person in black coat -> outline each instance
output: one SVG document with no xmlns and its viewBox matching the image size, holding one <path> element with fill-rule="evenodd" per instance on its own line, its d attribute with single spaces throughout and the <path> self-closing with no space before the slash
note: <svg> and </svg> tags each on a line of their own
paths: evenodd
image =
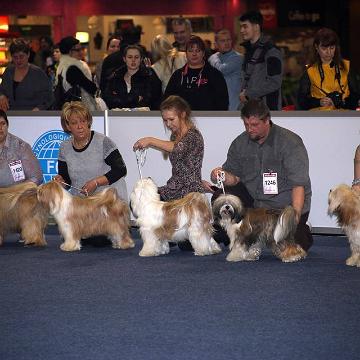
<svg viewBox="0 0 360 360">
<path fill-rule="evenodd" d="M 228 106 L 229 102 L 227 86 L 224 78 L 221 72 L 210 65 L 205 59 L 205 45 L 202 39 L 197 36 L 192 36 L 186 45 L 186 50 L 187 64 L 183 67 L 175 71 L 171 77 L 165 91 L 164 99 L 171 95 L 177 95 L 185 99 L 190 105 L 192 110 L 228 110 Z"/>
<path fill-rule="evenodd" d="M 124 51 L 124 59 L 125 65 L 115 71 L 108 83 L 102 97 L 110 109 L 117 108 L 127 108 L 148 107 L 152 109 L 157 109 L 161 96 L 161 83 L 157 78 L 150 68 L 145 67 L 142 63 L 142 53 L 141 48 L 137 45 L 129 45 Z"/>
</svg>

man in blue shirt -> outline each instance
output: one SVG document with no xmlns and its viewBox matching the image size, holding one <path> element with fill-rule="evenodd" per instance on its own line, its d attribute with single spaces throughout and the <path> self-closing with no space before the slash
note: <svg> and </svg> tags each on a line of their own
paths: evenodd
<svg viewBox="0 0 360 360">
<path fill-rule="evenodd" d="M 230 31 L 226 29 L 222 29 L 215 34 L 215 42 L 218 52 L 212 55 L 208 60 L 211 65 L 221 71 L 225 79 L 227 85 L 229 97 L 229 110 L 238 110 L 240 103 L 239 97 L 241 86 L 241 71 L 243 60 L 243 56 L 232 49 L 232 40 Z"/>
</svg>

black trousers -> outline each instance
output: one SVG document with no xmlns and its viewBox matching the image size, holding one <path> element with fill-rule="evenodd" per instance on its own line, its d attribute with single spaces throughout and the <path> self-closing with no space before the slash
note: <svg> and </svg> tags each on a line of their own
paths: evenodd
<svg viewBox="0 0 360 360">
<path fill-rule="evenodd" d="M 309 227 L 306 223 L 308 219 L 309 212 L 303 214 L 300 218 L 296 231 L 295 236 L 295 242 L 298 244 L 306 251 L 312 246 L 313 242 L 313 238 Z M 239 197 L 243 203 L 244 206 L 248 208 L 254 208 L 254 200 L 243 183 L 240 183 L 234 186 L 225 187 L 226 194 L 234 195 Z M 215 224 L 214 227 L 215 231 L 214 235 L 214 239 L 219 243 L 229 244 L 229 239 L 225 230 L 219 225 Z M 212 197 L 211 202 L 212 204 L 216 198 L 222 194 L 222 189 L 217 190 Z"/>
</svg>

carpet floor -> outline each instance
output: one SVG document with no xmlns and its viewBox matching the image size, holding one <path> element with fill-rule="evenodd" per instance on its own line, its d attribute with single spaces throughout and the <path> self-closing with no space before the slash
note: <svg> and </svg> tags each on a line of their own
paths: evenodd
<svg viewBox="0 0 360 360">
<path fill-rule="evenodd" d="M 360 268 L 347 267 L 344 263 L 350 252 L 346 236 L 315 236 L 315 242 L 306 259 L 298 263 L 286 264 L 279 261 L 269 251 L 265 251 L 259 261 L 231 263 L 225 261 L 227 248 L 219 255 L 200 257 L 173 247 L 168 255 L 151 258 L 138 257 L 141 242 L 137 230 L 132 230 L 137 247 L 130 250 L 115 250 L 110 247 L 84 246 L 80 252 L 64 253 L 59 248 L 62 239 L 54 230 L 47 234 L 48 247 L 43 248 L 23 247 L 16 234 L 8 236 L 0 250 L 0 360 L 41 359 L 129 359 L 134 360 L 191 359 L 305 359 L 348 360 L 360 358 Z"/>
</svg>

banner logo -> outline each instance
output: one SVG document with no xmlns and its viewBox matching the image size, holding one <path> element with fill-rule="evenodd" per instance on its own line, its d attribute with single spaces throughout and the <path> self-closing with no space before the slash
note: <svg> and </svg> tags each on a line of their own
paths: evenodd
<svg viewBox="0 0 360 360">
<path fill-rule="evenodd" d="M 51 181 L 53 177 L 57 174 L 58 170 L 58 158 L 59 150 L 61 142 L 69 138 L 70 135 L 61 130 L 51 130 L 41 135 L 35 142 L 32 149 L 40 163 L 43 174 L 44 182 Z"/>
</svg>

